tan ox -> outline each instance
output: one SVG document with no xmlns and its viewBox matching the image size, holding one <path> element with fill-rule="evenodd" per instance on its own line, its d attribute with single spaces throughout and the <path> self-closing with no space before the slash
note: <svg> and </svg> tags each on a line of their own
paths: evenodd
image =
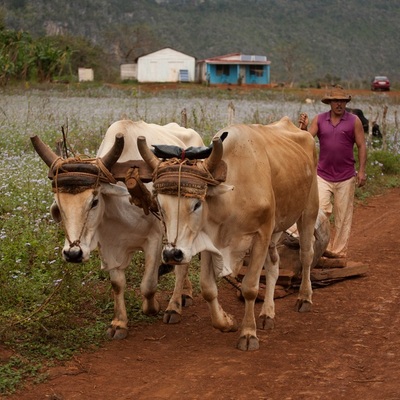
<svg viewBox="0 0 400 400">
<path fill-rule="evenodd" d="M 101 268 L 109 272 L 114 296 L 114 316 L 108 332 L 109 336 L 115 339 L 126 338 L 128 322 L 124 298 L 124 292 L 126 284 L 125 269 L 131 262 L 133 253 L 138 250 L 143 250 L 145 257 L 145 268 L 140 290 L 144 298 L 142 309 L 145 314 L 155 314 L 159 312 L 160 306 L 155 296 L 158 280 L 158 269 L 161 262 L 162 238 L 162 225 L 153 213 L 145 214 L 142 209 L 130 202 L 130 195 L 125 185 L 111 183 L 114 177 L 109 173 L 116 161 L 141 160 L 137 147 L 137 136 L 144 136 L 150 144 L 165 143 L 172 144 L 185 148 L 189 146 L 203 146 L 203 141 L 195 131 L 181 127 L 175 123 L 162 126 L 126 120 L 121 120 L 111 125 L 107 131 L 98 152 L 97 159 L 83 165 L 81 161 L 62 160 L 36 137 L 32 139 L 36 150 L 50 168 L 56 200 L 50 210 L 55 220 L 62 221 L 66 239 L 63 251 L 65 261 L 79 263 L 88 260 L 92 250 L 98 247 L 101 258 Z M 191 284 L 187 278 L 187 266 L 176 271 L 176 282 L 175 289 L 164 316 L 164 323 L 179 323 L 182 307 L 182 296 L 191 297 Z M 123 137 L 124 144 L 114 156 L 110 156 L 118 134 Z M 106 166 L 105 170 L 101 166 L 101 158 Z M 146 184 L 151 191 L 152 183 Z"/>
<path fill-rule="evenodd" d="M 236 274 L 241 266 L 247 251 L 251 251 L 247 272 L 242 283 L 242 294 L 245 300 L 245 311 L 237 347 L 242 350 L 254 350 L 259 348 L 254 311 L 254 305 L 258 292 L 260 273 L 265 262 L 266 280 L 265 298 L 259 318 L 259 326 L 264 329 L 272 326 L 275 315 L 273 294 L 279 271 L 279 255 L 276 248 L 281 233 L 297 221 L 301 248 L 302 280 L 296 305 L 297 311 L 307 311 L 311 308 L 312 292 L 310 277 L 310 266 L 313 259 L 314 228 L 318 212 L 318 198 L 316 174 L 317 159 L 314 140 L 310 134 L 297 128 L 286 117 L 271 125 L 232 125 L 218 132 L 213 140 L 213 152 L 205 161 L 192 167 L 193 171 L 180 164 L 176 166 L 160 161 L 147 147 L 144 139 L 139 139 L 138 146 L 145 161 L 155 170 L 154 191 L 166 229 L 167 243 L 164 247 L 163 258 L 166 263 L 187 264 L 196 253 L 201 252 L 201 292 L 209 307 L 213 326 L 225 332 L 237 330 L 237 324 L 233 317 L 225 312 L 219 304 L 216 277 L 231 273 Z M 223 178 L 221 159 L 226 163 L 227 169 L 225 184 L 220 182 Z M 220 138 L 227 131 L 227 137 L 223 143 Z"/>
</svg>

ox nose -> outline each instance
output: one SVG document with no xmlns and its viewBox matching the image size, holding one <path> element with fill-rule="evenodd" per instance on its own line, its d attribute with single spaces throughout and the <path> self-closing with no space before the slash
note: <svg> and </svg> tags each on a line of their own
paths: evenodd
<svg viewBox="0 0 400 400">
<path fill-rule="evenodd" d="M 178 263 L 182 262 L 183 258 L 183 253 L 180 249 L 174 248 L 170 248 L 168 249 L 164 249 L 162 254 L 163 258 L 163 261 L 168 264 L 169 263 Z"/>
<path fill-rule="evenodd" d="M 79 246 L 75 246 L 73 247 L 68 248 L 70 249 L 65 249 L 63 252 L 64 259 L 68 262 L 77 263 L 81 263 L 83 260 L 83 254 L 82 250 Z"/>
</svg>

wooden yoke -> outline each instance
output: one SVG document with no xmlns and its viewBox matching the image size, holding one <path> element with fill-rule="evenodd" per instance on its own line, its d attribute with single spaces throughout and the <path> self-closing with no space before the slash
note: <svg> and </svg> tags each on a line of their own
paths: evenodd
<svg viewBox="0 0 400 400">
<path fill-rule="evenodd" d="M 122 163 L 115 163 L 110 170 L 115 180 L 124 182 L 131 196 L 130 202 L 143 209 L 145 214 L 148 215 L 150 211 L 153 212 L 158 212 L 158 207 L 152 195 L 144 184 L 153 181 L 153 172 L 150 166 L 143 160 L 130 160 Z M 227 171 L 227 167 L 225 162 L 221 160 L 214 169 L 212 178 L 219 182 L 225 182 Z"/>
<path fill-rule="evenodd" d="M 157 206 L 150 192 L 144 184 L 152 181 L 152 169 L 142 160 L 132 160 L 122 163 L 117 163 L 112 167 L 111 172 L 114 177 L 117 181 L 123 181 L 127 187 L 129 193 L 131 196 L 130 202 L 143 209 L 144 213 L 148 215 L 150 211 L 157 212 Z"/>
<path fill-rule="evenodd" d="M 152 171 L 145 161 L 141 160 L 130 160 L 128 161 L 114 164 L 112 168 L 111 167 L 111 172 L 114 177 L 117 181 L 121 181 L 125 182 L 128 170 L 132 168 L 137 168 L 139 171 L 139 177 L 142 182 L 147 183 L 152 181 Z"/>
</svg>

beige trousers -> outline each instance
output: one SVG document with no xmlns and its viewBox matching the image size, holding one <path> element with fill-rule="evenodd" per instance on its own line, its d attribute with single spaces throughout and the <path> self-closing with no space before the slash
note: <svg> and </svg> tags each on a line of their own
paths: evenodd
<svg viewBox="0 0 400 400">
<path fill-rule="evenodd" d="M 320 207 L 327 215 L 329 218 L 333 211 L 335 232 L 327 249 L 332 252 L 346 257 L 351 228 L 353 213 L 353 209 L 355 189 L 355 185 L 356 181 L 354 176 L 348 180 L 341 182 L 330 182 L 325 180 L 318 176 L 318 184 Z"/>
</svg>

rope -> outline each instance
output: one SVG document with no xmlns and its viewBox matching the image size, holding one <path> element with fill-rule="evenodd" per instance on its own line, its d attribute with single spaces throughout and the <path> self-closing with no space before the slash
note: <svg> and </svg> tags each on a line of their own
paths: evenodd
<svg viewBox="0 0 400 400">
<path fill-rule="evenodd" d="M 164 194 L 175 196 L 197 198 L 204 200 L 206 196 L 208 185 L 215 186 L 219 185 L 221 182 L 215 179 L 209 171 L 204 167 L 203 163 L 200 163 L 196 160 L 190 160 L 186 159 L 182 161 L 177 158 L 174 158 L 161 163 L 154 172 L 153 177 L 154 186 L 153 187 L 153 195 Z"/>
<path fill-rule="evenodd" d="M 57 158 L 53 161 L 53 162 L 50 167 L 50 170 L 53 171 L 53 169 L 57 168 L 58 169 L 61 164 L 63 164 L 64 159 L 60 157 L 59 157 Z"/>
<path fill-rule="evenodd" d="M 103 173 L 110 183 L 116 184 L 117 182 L 113 175 L 110 172 L 106 167 L 100 158 L 96 158 L 96 166 L 98 166 L 99 170 Z"/>
<path fill-rule="evenodd" d="M 62 207 L 61 201 L 59 195 L 60 192 L 58 184 L 58 178 L 60 174 L 60 169 L 64 163 L 68 163 L 72 159 L 62 160 L 65 162 L 58 162 L 63 159 L 59 158 L 53 162 L 52 167 L 55 166 L 56 170 L 54 181 L 55 185 L 55 191 L 57 199 L 59 209 L 62 216 L 62 221 L 64 221 L 66 217 L 65 213 Z M 70 248 L 75 246 L 80 247 L 80 240 L 87 223 L 90 210 L 89 207 L 86 212 L 86 216 L 79 235 L 77 240 L 71 242 L 69 235 L 64 223 L 63 222 L 65 234 Z M 103 170 L 100 168 L 98 168 L 98 172 L 95 183 L 94 188 L 98 187 L 100 183 L 100 174 L 105 168 L 104 164 L 100 161 L 99 165 L 103 165 Z M 72 174 L 86 176 L 88 175 L 93 176 L 93 174 L 83 173 L 75 173 L 67 173 L 67 175 Z M 93 199 L 97 195 L 97 191 L 93 190 Z M 65 173 L 61 173 L 63 175 Z"/>
<path fill-rule="evenodd" d="M 176 236 L 174 241 L 172 244 L 173 247 L 176 247 L 176 243 L 178 238 L 179 230 L 180 209 L 181 199 L 181 170 L 183 162 L 179 164 L 178 181 L 178 213 L 177 217 Z"/>
<path fill-rule="evenodd" d="M 181 174 L 182 178 L 194 179 L 195 180 L 200 180 L 210 185 L 216 186 L 220 184 L 221 182 L 215 179 L 205 166 L 204 163 L 200 163 L 200 167 L 196 160 L 193 161 L 186 159 L 182 161 L 176 158 L 160 163 L 155 173 L 155 177 L 154 182 L 162 177 L 164 178 L 169 177 L 174 178 L 177 173 L 176 169 L 178 168 L 179 173 Z M 182 172 L 182 167 L 185 169 Z"/>
<path fill-rule="evenodd" d="M 200 163 L 196 160 L 173 158 L 159 163 L 153 173 L 153 194 L 156 199 L 160 216 L 158 217 L 163 224 L 165 238 L 166 234 L 166 226 L 165 222 L 158 199 L 157 194 L 166 194 L 178 197 L 176 229 L 176 235 L 174 240 L 171 244 L 174 248 L 176 246 L 179 234 L 180 213 L 182 197 L 198 198 L 204 201 L 208 185 L 216 186 L 222 183 L 215 179 L 211 173 L 205 168 L 204 163 Z"/>
<path fill-rule="evenodd" d="M 165 245 L 167 244 L 166 231 L 167 231 L 166 228 L 165 220 L 161 210 L 161 206 L 160 205 L 157 197 L 156 196 L 156 200 L 160 216 L 159 219 L 161 221 L 163 228 L 163 238 L 162 242 L 164 246 Z"/>
<path fill-rule="evenodd" d="M 225 280 L 231 285 L 238 290 L 241 291 L 241 287 L 237 284 L 236 283 L 231 281 L 227 276 L 224 276 L 223 279 Z M 242 283 L 241 282 L 237 277 L 235 279 L 238 283 Z"/>
<path fill-rule="evenodd" d="M 59 197 L 58 182 L 58 176 L 59 170 L 61 163 L 57 163 L 56 166 L 56 173 L 54 178 L 55 186 L 55 192 L 59 209 L 62 216 L 61 220 L 65 228 L 64 220 L 63 215 L 65 218 L 65 214 L 61 206 L 61 202 Z M 66 229 L 64 229 L 67 241 L 71 246 L 71 242 L 68 233 Z M 56 160 L 55 161 L 52 165 L 53 168 L 53 166 L 60 158 Z"/>
</svg>

